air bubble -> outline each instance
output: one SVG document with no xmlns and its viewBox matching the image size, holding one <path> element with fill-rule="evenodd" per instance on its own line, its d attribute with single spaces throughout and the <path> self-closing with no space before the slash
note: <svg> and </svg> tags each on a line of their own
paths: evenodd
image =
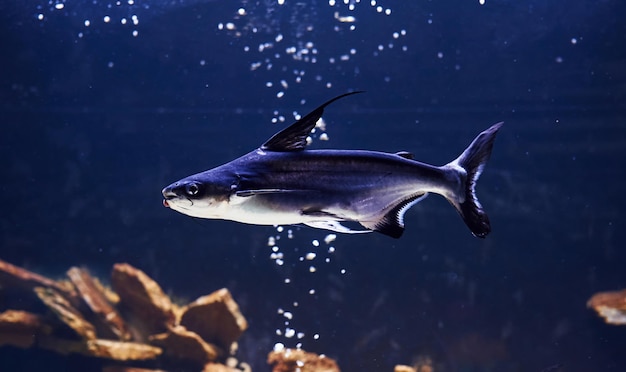
<svg viewBox="0 0 626 372">
<path fill-rule="evenodd" d="M 296 332 L 294 329 L 290 328 L 286 328 L 285 331 L 285 336 L 286 338 L 290 338 L 294 337 L 294 336 Z"/>
<path fill-rule="evenodd" d="M 285 345 L 281 343 L 276 343 L 273 348 L 274 351 L 276 352 L 280 352 L 284 350 L 285 349 Z M 277 330 L 277 332 L 280 332 L 280 330 Z"/>
<path fill-rule="evenodd" d="M 337 236 L 336 234 L 329 234 L 324 238 L 324 242 L 327 244 L 328 244 L 336 240 Z"/>
</svg>

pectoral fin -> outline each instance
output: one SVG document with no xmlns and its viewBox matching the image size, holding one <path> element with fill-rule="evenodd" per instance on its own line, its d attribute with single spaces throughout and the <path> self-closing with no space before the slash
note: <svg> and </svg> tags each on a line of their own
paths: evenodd
<svg viewBox="0 0 626 372">
<path fill-rule="evenodd" d="M 386 213 L 380 216 L 379 218 L 372 221 L 359 221 L 363 226 L 367 228 L 398 239 L 404 233 L 404 214 L 410 207 L 424 199 L 429 193 L 424 193 L 422 194 L 417 194 L 397 204 Z"/>
<path fill-rule="evenodd" d="M 314 221 L 303 223 L 306 225 L 315 228 L 329 230 L 341 233 L 353 234 L 364 233 L 368 233 L 373 231 L 371 230 L 353 230 L 348 227 L 341 224 L 340 222 L 332 220 L 327 221 Z"/>
<path fill-rule="evenodd" d="M 255 189 L 251 190 L 240 190 L 235 192 L 235 195 L 239 197 L 247 197 L 256 195 L 267 194 L 286 193 L 297 192 L 297 190 L 277 189 Z"/>
</svg>

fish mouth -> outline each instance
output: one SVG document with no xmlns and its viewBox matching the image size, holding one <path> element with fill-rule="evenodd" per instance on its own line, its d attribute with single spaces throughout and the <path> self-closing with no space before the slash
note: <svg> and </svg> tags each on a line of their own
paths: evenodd
<svg viewBox="0 0 626 372">
<path fill-rule="evenodd" d="M 163 206 L 167 208 L 176 209 L 174 210 L 183 209 L 187 210 L 194 205 L 194 201 L 188 198 L 174 197 L 165 196 L 165 197 L 162 201 Z"/>
<path fill-rule="evenodd" d="M 171 200 L 177 197 L 177 195 L 172 189 L 172 185 L 166 187 L 162 190 L 162 194 L 164 198 L 162 202 L 163 206 L 168 208 L 172 208 L 168 200 Z"/>
</svg>

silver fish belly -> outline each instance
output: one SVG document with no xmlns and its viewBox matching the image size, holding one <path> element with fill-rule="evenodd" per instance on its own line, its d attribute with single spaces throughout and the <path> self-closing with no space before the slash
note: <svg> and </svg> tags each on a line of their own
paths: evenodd
<svg viewBox="0 0 626 372">
<path fill-rule="evenodd" d="M 422 200 L 430 193 L 442 195 L 454 206 L 475 236 L 484 237 L 490 232 L 490 222 L 475 195 L 475 184 L 490 155 L 496 134 L 502 123 L 496 124 L 480 134 L 458 158 L 443 166 L 433 166 L 413 160 L 411 155 L 405 152 L 394 154 L 373 151 L 353 150 L 306 150 L 306 140 L 326 106 L 338 99 L 357 92 L 339 96 L 325 103 L 295 123 L 275 135 L 259 148 L 239 158 L 216 168 L 184 178 L 163 189 L 164 205 L 186 215 L 203 218 L 223 219 L 258 225 L 277 225 L 300 224 L 346 233 L 357 233 L 375 231 L 397 238 L 404 232 L 404 213 L 413 205 Z M 344 225 L 345 221 L 358 222 L 364 229 L 355 230 Z"/>
</svg>

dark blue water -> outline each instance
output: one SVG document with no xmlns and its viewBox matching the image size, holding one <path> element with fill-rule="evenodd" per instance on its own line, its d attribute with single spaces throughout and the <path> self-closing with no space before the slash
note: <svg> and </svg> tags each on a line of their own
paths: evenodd
<svg viewBox="0 0 626 372">
<path fill-rule="evenodd" d="M 585 304 L 593 292 L 626 288 L 624 165 L 626 161 L 626 42 L 625 7 L 618 1 L 551 3 L 532 1 L 381 2 L 381 12 L 367 2 L 330 6 L 328 2 L 212 1 L 144 3 L 67 1 L 62 4 L 32 1 L 1 4 L 0 54 L 1 170 L 0 259 L 58 278 L 72 265 L 81 265 L 106 278 L 113 263 L 130 262 L 158 280 L 166 291 L 188 300 L 228 286 L 251 325 L 240 341 L 239 358 L 252 364 L 254 371 L 266 371 L 265 356 L 278 342 L 334 357 L 344 371 L 392 371 L 394 366 L 430 356 L 439 371 L 539 371 L 560 363 L 563 371 L 626 371 L 626 328 L 604 324 Z M 293 120 L 293 111 L 303 114 L 329 98 L 355 88 L 368 92 L 333 104 L 325 112 L 330 142 L 314 141 L 314 148 L 351 148 L 413 152 L 418 160 L 440 165 L 455 158 L 478 132 L 499 121 L 505 121 L 477 190 L 494 231 L 484 240 L 474 238 L 444 199 L 433 195 L 407 212 L 405 235 L 398 241 L 378 234 L 337 236 L 334 254 L 323 241 L 324 231 L 292 226 L 279 234 L 276 229 L 222 221 L 197 221 L 162 207 L 160 189 L 177 179 L 221 164 L 250 151 Z M 100 370 L 101 362 L 37 351 L 1 348 L 0 370 Z M 302 339 L 279 337 L 275 329 L 286 329 L 279 307 L 295 314 L 289 326 L 305 335 Z M 267 237 L 280 235 L 284 266 L 271 259 Z M 318 253 L 315 274 L 298 258 L 312 250 Z M 355 16 L 355 22 L 340 22 L 334 14 Z M 15 305 L 0 297 L 1 310 Z"/>
</svg>

